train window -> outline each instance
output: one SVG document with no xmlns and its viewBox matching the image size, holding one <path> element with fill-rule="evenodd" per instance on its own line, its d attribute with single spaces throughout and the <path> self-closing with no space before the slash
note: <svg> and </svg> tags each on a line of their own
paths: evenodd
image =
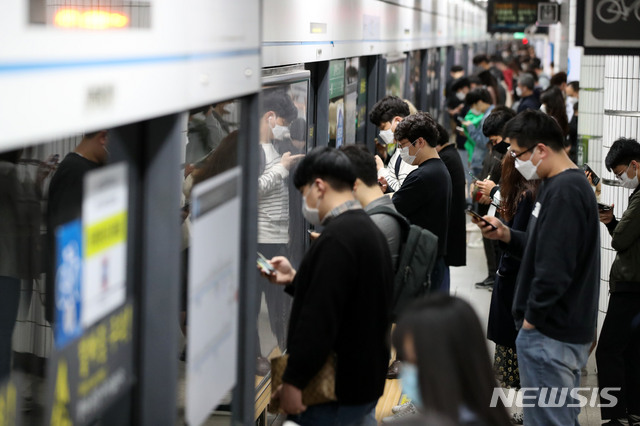
<svg viewBox="0 0 640 426">
<path fill-rule="evenodd" d="M 367 67 L 368 61 L 366 57 L 359 58 L 357 92 L 358 93 L 357 102 L 356 133 L 356 137 L 355 144 L 366 144 L 365 137 L 368 119 L 367 112 L 367 90 L 368 78 Z"/>
<path fill-rule="evenodd" d="M 90 421 L 100 417 L 113 401 L 129 389 L 133 379 L 133 316 L 132 287 L 127 281 L 127 220 L 129 208 L 127 169 L 123 163 L 109 164 L 109 131 L 99 130 L 35 145 L 0 151 L 0 299 L 2 314 L 0 340 L 0 398 L 3 418 L 10 424 L 35 424 L 67 422 Z M 104 398 L 105 386 L 117 391 L 112 397 Z M 88 411 L 81 408 L 89 399 L 95 402 Z"/>
<path fill-rule="evenodd" d="M 427 54 L 428 56 L 427 84 L 428 112 L 437 120 L 439 119 L 441 107 L 440 104 L 441 100 L 440 93 L 441 93 L 440 86 L 440 77 L 439 73 L 440 67 L 440 54 L 438 49 L 429 49 Z"/>
<path fill-rule="evenodd" d="M 351 58 L 346 60 L 345 83 L 345 100 L 344 137 L 345 144 L 354 144 L 356 141 L 357 121 L 358 117 L 359 83 L 359 58 Z"/>
<path fill-rule="evenodd" d="M 345 141 L 345 68 L 346 60 L 332 60 L 329 66 L 329 146 L 336 147 L 340 147 Z"/>
<path fill-rule="evenodd" d="M 408 99 L 412 104 L 418 108 L 420 108 L 420 93 L 421 75 L 422 51 L 413 51 L 409 53 L 409 65 L 410 69 L 409 74 L 409 95 Z"/>
<path fill-rule="evenodd" d="M 214 180 L 222 178 L 239 164 L 239 125 L 242 113 L 239 100 L 231 99 L 202 106 L 189 111 L 183 129 L 184 134 L 183 155 L 185 159 L 181 215 L 182 227 L 181 257 L 182 261 L 182 288 L 180 326 L 185 338 L 179 360 L 186 362 L 185 368 L 180 368 L 179 382 L 187 389 L 179 394 L 178 413 L 184 413 L 187 419 L 201 418 L 203 409 L 196 403 L 197 398 L 187 397 L 200 387 L 198 371 L 211 371 L 206 367 L 201 367 L 210 356 L 210 342 L 216 339 L 222 342 L 228 341 L 215 336 L 223 336 L 226 327 L 236 331 L 237 304 L 223 302 L 237 297 L 237 289 L 227 286 L 216 287 L 214 299 L 210 297 L 211 292 L 202 291 L 206 283 L 224 279 L 224 273 L 234 274 L 237 257 L 230 254 L 227 258 L 219 251 L 233 253 L 237 248 L 239 236 L 233 234 L 235 220 L 228 220 L 226 231 L 207 226 L 214 216 L 223 213 L 205 212 L 206 198 L 221 197 L 231 200 L 237 189 L 232 179 L 224 180 L 227 192 L 219 191 Z M 210 388 L 210 396 L 220 403 L 218 411 L 230 411 L 231 401 L 231 387 L 235 380 L 235 368 L 228 368 L 229 372 L 216 377 L 216 384 Z M 214 313 L 215 320 L 203 325 L 205 315 L 198 307 L 203 301 Z M 219 212 L 233 211 L 233 205 L 229 203 L 224 207 L 219 207 Z M 218 342 L 217 356 L 222 358 L 223 344 Z M 208 268 L 224 257 L 226 264 Z M 237 333 L 233 333 L 229 340 L 235 348 Z M 234 281 L 232 277 L 229 282 L 233 285 Z"/>
<path fill-rule="evenodd" d="M 386 77 L 386 95 L 390 95 L 397 96 L 401 98 L 405 97 L 406 67 L 406 58 L 403 54 L 402 57 L 388 58 L 387 62 Z"/>
<path fill-rule="evenodd" d="M 286 74 L 281 76 L 285 81 L 275 85 L 267 79 L 263 88 L 262 103 L 260 113 L 260 135 L 258 149 L 260 153 L 258 192 L 258 251 L 268 259 L 278 256 L 285 256 L 290 260 L 294 268 L 298 268 L 303 256 L 308 238 L 301 209 L 302 197 L 293 184 L 291 175 L 297 163 L 307 151 L 307 125 L 309 80 L 307 71 L 298 72 L 302 77 L 287 81 Z M 256 342 L 258 349 L 256 360 L 257 383 L 265 383 L 270 371 L 269 359 L 282 354 L 286 348 L 288 324 L 292 299 L 278 286 L 272 285 L 265 277 L 257 276 L 256 288 L 258 293 Z"/>
</svg>

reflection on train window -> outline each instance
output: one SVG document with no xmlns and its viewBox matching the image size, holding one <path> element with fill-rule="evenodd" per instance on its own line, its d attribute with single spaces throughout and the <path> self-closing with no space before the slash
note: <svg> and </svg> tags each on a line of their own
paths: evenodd
<svg viewBox="0 0 640 426">
<path fill-rule="evenodd" d="M 345 101 L 344 97 L 345 91 L 345 60 L 332 60 L 329 66 L 329 146 L 335 147 L 339 147 L 344 143 L 345 131 Z"/>
<path fill-rule="evenodd" d="M 420 103 L 420 94 L 422 53 L 421 51 L 412 51 L 409 55 L 409 95 L 408 99 L 414 106 L 419 107 Z"/>
<path fill-rule="evenodd" d="M 404 92 L 406 76 L 405 74 L 406 70 L 406 62 L 404 57 L 399 60 L 390 60 L 387 62 L 386 79 L 386 95 L 393 95 L 402 98 L 406 97 Z"/>
<path fill-rule="evenodd" d="M 439 49 L 429 49 L 427 55 L 428 60 L 427 79 L 427 88 L 426 90 L 428 103 L 427 104 L 427 111 L 438 121 L 441 112 L 440 97 L 441 90 L 440 75 L 440 53 Z"/>
<path fill-rule="evenodd" d="M 0 385 L 12 386 L 23 410 L 17 414 L 24 424 L 45 424 L 44 414 L 47 404 L 47 384 L 50 379 L 47 363 L 51 362 L 54 352 L 64 349 L 81 357 L 83 343 L 96 325 L 95 321 L 88 323 L 82 315 L 81 305 L 87 311 L 89 305 L 81 293 L 81 265 L 92 256 L 84 252 L 78 244 L 82 237 L 83 184 L 87 173 L 101 167 L 108 162 L 108 131 L 100 130 L 36 145 L 0 152 L 0 309 L 2 313 L 0 321 Z M 78 382 L 74 381 L 66 389 L 74 399 L 77 394 Z M 60 235 L 75 243 L 62 245 Z M 97 363 L 92 366 L 98 365 L 110 374 L 109 367 Z M 78 367 L 77 363 L 69 366 L 69 372 Z M 12 404 L 6 399 L 8 411 Z M 70 229 L 75 231 L 71 238 Z"/>
<path fill-rule="evenodd" d="M 259 141 L 255 148 L 260 152 L 257 213 L 258 219 L 258 251 L 270 260 L 275 256 L 285 256 L 290 259 L 294 269 L 298 267 L 304 253 L 307 235 L 301 210 L 302 196 L 294 186 L 291 177 L 297 163 L 306 154 L 308 79 L 300 82 L 264 87 L 260 114 Z M 287 331 L 292 299 L 280 287 L 272 284 L 262 276 L 257 276 L 256 288 L 258 294 L 257 315 L 258 319 L 256 341 L 258 352 L 256 356 L 256 370 L 259 377 L 265 377 L 270 371 L 269 359 L 282 354 L 286 347 Z"/>
<path fill-rule="evenodd" d="M 356 137 L 358 110 L 359 66 L 359 59 L 357 58 L 346 59 L 345 84 L 345 91 L 344 102 L 345 106 L 344 127 L 344 144 L 354 144 Z"/>
</svg>

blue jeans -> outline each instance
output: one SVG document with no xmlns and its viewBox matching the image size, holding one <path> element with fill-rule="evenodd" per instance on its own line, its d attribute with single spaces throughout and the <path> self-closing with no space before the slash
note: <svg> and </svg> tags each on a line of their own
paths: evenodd
<svg viewBox="0 0 640 426">
<path fill-rule="evenodd" d="M 365 404 L 357 405 L 347 405 L 335 403 L 331 403 L 308 406 L 307 410 L 298 415 L 289 415 L 287 419 L 297 423 L 302 426 L 377 426 L 377 422 L 375 418 L 375 410 L 377 401 Z"/>
<path fill-rule="evenodd" d="M 577 405 L 581 402 L 571 397 L 569 393 L 572 389 L 580 386 L 580 371 L 586 364 L 591 343 L 581 344 L 575 344 L 558 341 L 542 334 L 537 329 L 529 330 L 521 328 L 516 339 L 516 344 L 521 385 L 523 393 L 524 419 L 526 426 L 562 426 L 579 425 L 578 418 L 580 407 L 567 407 L 568 403 Z M 557 407 L 541 406 L 540 401 L 541 395 L 544 402 L 559 402 Z M 564 392 L 566 397 L 562 403 Z"/>
</svg>

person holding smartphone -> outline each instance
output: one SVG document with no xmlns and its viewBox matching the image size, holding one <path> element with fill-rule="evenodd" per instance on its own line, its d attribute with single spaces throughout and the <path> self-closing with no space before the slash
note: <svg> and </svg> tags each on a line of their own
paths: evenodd
<svg viewBox="0 0 640 426">
<path fill-rule="evenodd" d="M 596 360 L 598 368 L 598 380 L 600 388 L 608 387 L 620 389 L 610 393 L 618 398 L 618 403 L 614 407 L 601 406 L 601 415 L 603 420 L 609 420 L 614 424 L 623 424 L 628 417 L 628 425 L 640 425 L 640 331 L 634 330 L 632 325 L 634 318 L 640 315 L 640 249 L 640 188 L 638 184 L 640 176 L 640 145 L 636 140 L 621 138 L 613 143 L 605 159 L 605 166 L 612 172 L 625 188 L 632 190 L 627 208 L 619 221 L 613 216 L 613 209 L 606 210 L 600 207 L 600 219 L 606 226 L 612 237 L 611 245 L 616 251 L 616 256 L 611 268 L 609 278 L 610 298 L 596 353 Z"/>
<path fill-rule="evenodd" d="M 581 370 L 586 364 L 596 331 L 600 280 L 600 235 L 596 197 L 582 172 L 569 158 L 564 149 L 562 130 L 554 119 L 540 111 L 525 111 L 506 123 L 504 134 L 509 140 L 516 170 L 528 181 L 542 179 L 539 193 L 525 232 L 508 227 L 495 217 L 485 216 L 497 229 L 493 229 L 474 219 L 486 237 L 500 241 L 503 249 L 522 260 L 517 278 L 512 313 L 519 331 L 515 339 L 522 387 L 532 388 L 530 406 L 524 406 L 524 417 L 530 425 L 561 425 L 576 424 L 580 408 L 577 400 L 569 395 L 561 406 L 548 407 L 541 404 L 541 392 L 550 389 L 573 388 L 579 384 Z"/>
</svg>

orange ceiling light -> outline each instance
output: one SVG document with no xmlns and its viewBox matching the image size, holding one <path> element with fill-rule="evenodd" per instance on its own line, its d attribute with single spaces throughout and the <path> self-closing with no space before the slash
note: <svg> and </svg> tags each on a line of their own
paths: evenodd
<svg viewBox="0 0 640 426">
<path fill-rule="evenodd" d="M 77 28 L 95 30 L 101 30 L 117 28 L 123 28 L 127 26 L 129 22 L 129 17 L 121 13 L 112 12 L 101 10 L 92 10 L 80 11 L 76 9 L 61 9 L 54 15 L 54 22 L 55 26 L 63 28 Z"/>
</svg>

